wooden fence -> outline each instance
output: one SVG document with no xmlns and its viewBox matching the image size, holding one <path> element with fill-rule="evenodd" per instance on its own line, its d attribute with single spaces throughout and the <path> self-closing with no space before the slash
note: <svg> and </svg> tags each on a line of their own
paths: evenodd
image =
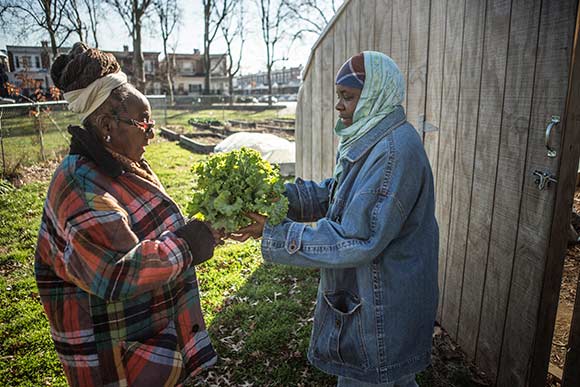
<svg viewBox="0 0 580 387">
<path fill-rule="evenodd" d="M 297 154 L 297 175 L 317 180 L 332 175 L 337 139 L 332 130 L 338 118 L 334 110 L 334 75 L 347 58 L 363 50 L 379 50 L 391 56 L 404 74 L 407 84 L 407 93 L 404 105 L 409 121 L 422 133 L 425 147 L 430 159 L 436 183 L 437 218 L 440 226 L 439 305 L 438 320 L 472 360 L 500 386 L 545 385 L 562 271 L 566 221 L 570 210 L 579 151 L 580 99 L 574 90 L 580 88 L 578 62 L 573 54 L 578 25 L 578 0 L 347 0 L 313 47 L 299 95 L 296 128 Z M 557 151 L 557 157 L 548 157 L 544 135 L 553 115 L 560 118 L 549 141 Z M 540 191 L 535 171 L 554 175 L 560 182 Z"/>
</svg>

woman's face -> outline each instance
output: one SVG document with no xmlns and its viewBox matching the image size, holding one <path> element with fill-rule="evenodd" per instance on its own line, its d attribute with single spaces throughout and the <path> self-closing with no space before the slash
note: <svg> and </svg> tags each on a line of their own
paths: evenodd
<svg viewBox="0 0 580 387">
<path fill-rule="evenodd" d="M 127 111 L 119 113 L 118 117 L 116 117 L 116 129 L 111 131 L 111 141 L 109 145 L 113 150 L 135 161 L 141 160 L 147 146 L 154 135 L 152 130 L 147 131 L 144 127 L 148 126 L 143 124 L 151 121 L 151 111 L 150 106 L 147 100 L 144 96 L 133 96 L 130 103 L 127 104 Z M 142 127 L 136 126 L 131 120 L 142 126 Z"/>
<path fill-rule="evenodd" d="M 336 92 L 338 100 L 334 108 L 338 111 L 340 119 L 345 127 L 352 125 L 354 113 L 362 91 L 361 89 L 354 88 L 341 85 L 336 85 Z"/>
</svg>

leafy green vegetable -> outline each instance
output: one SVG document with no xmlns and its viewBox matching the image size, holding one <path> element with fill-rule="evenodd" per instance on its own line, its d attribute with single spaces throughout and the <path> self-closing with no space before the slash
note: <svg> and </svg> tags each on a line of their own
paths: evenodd
<svg viewBox="0 0 580 387">
<path fill-rule="evenodd" d="M 284 185 L 277 166 L 273 166 L 262 158 L 259 152 L 246 148 L 230 152 L 214 154 L 205 160 L 195 164 L 192 169 L 197 177 L 192 198 L 188 206 L 190 216 L 202 217 L 216 228 L 224 228 L 226 232 L 232 232 L 250 224 L 251 220 L 243 214 L 253 212 L 268 216 L 270 224 L 279 224 L 286 217 L 288 209 L 288 199 L 282 195 L 284 191 Z"/>
<path fill-rule="evenodd" d="M 225 123 L 219 120 L 210 118 L 205 118 L 195 117 L 189 119 L 188 122 L 191 125 L 198 124 L 216 126 L 223 126 L 224 124 Z"/>
</svg>

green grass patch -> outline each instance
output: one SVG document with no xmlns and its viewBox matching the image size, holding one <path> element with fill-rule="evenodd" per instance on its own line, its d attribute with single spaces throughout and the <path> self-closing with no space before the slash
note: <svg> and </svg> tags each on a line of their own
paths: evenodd
<svg viewBox="0 0 580 387">
<path fill-rule="evenodd" d="M 214 258 L 197 267 L 202 306 L 212 341 L 221 359 L 215 368 L 196 377 L 190 385 L 228 385 L 237 386 L 252 382 L 254 386 L 335 386 L 336 378 L 323 373 L 308 364 L 306 357 L 318 282 L 318 271 L 264 263 L 261 257 L 259 242 L 249 241 L 243 244 L 232 242 L 216 249 Z M 33 273 L 33 256 L 43 203 L 48 185 L 47 181 L 29 184 L 0 195 L 0 386 L 65 386 L 66 382 L 49 333 L 49 325 L 39 300 Z M 191 154 L 174 143 L 157 141 L 148 147 L 146 157 L 170 194 L 181 208 L 185 208 L 191 194 L 193 179 L 190 171 L 192 164 L 203 156 Z M 418 377 L 420 384 L 428 386 L 470 385 L 463 376 L 465 369 L 460 366 L 443 374 L 428 371 Z"/>
<path fill-rule="evenodd" d="M 43 130 L 44 157 L 48 160 L 57 159 L 66 153 L 69 146 L 70 136 L 67 131 L 68 125 L 80 125 L 79 116 L 68 111 L 54 110 L 49 113 L 41 113 L 39 120 L 28 114 L 27 110 L 10 111 L 6 110 L 3 114 L 1 124 L 4 146 L 4 150 L 8 173 L 16 165 L 27 166 L 37 163 L 42 160 L 41 146 L 38 133 L 39 123 Z M 202 122 L 214 120 L 223 121 L 229 120 L 258 121 L 280 118 L 295 118 L 287 116 L 280 116 L 277 110 L 268 109 L 259 112 L 215 109 L 210 109 L 195 111 L 171 109 L 167 110 L 167 122 L 165 122 L 165 115 L 163 109 L 153 109 L 153 115 L 159 126 L 172 125 L 177 125 L 190 128 L 189 119 L 197 120 Z"/>
<path fill-rule="evenodd" d="M 0 370 L 0 386 L 36 386 L 43 385 L 66 386 L 66 382 L 49 333 L 49 326 L 38 296 L 33 270 L 33 257 L 44 199 L 48 182 L 29 184 L 0 196 Z"/>
<path fill-rule="evenodd" d="M 202 296 L 202 306 L 213 342 L 221 358 L 217 368 L 198 377 L 193 383 L 203 384 L 215 377 L 227 377 L 234 385 L 248 380 L 256 385 L 276 384 L 280 385 L 315 384 L 321 386 L 335 384 L 334 379 L 315 370 L 306 363 L 306 352 L 310 331 L 309 321 L 316 293 L 317 272 L 263 264 L 258 242 L 250 241 L 243 244 L 232 242 L 216 250 L 215 257 L 197 268 Z M 49 333 L 49 325 L 39 300 L 33 273 L 33 255 L 48 181 L 29 184 L 0 196 L 0 347 L 0 386 L 37 386 L 42 385 L 65 386 L 66 382 Z M 193 179 L 190 171 L 192 164 L 203 156 L 191 154 L 174 143 L 158 141 L 148 147 L 146 157 L 164 184 L 168 192 L 181 208 L 185 208 L 190 196 Z"/>
<path fill-rule="evenodd" d="M 29 115 L 26 110 L 6 110 L 2 112 L 1 127 L 1 133 L 3 137 L 4 154 L 8 168 L 18 165 L 29 166 L 42 160 L 41 143 L 39 132 L 42 132 L 42 143 L 44 147 L 44 157 L 48 160 L 58 158 L 68 149 L 70 136 L 67 131 L 67 127 L 72 124 L 79 124 L 77 115 L 67 111 L 56 111 L 43 112 L 37 117 Z"/>
<path fill-rule="evenodd" d="M 216 120 L 223 121 L 232 120 L 249 121 L 253 122 L 281 118 L 295 118 L 292 116 L 280 116 L 278 110 L 270 109 L 258 112 L 254 111 L 245 111 L 222 109 L 210 109 L 195 111 L 168 109 L 167 114 L 167 124 L 172 125 L 189 126 L 189 119 L 210 120 Z"/>
</svg>

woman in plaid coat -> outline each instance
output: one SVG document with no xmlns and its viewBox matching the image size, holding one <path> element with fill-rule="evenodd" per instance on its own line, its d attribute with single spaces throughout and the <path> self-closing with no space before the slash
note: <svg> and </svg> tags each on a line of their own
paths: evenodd
<svg viewBox="0 0 580 387">
<path fill-rule="evenodd" d="M 149 104 L 143 95 L 128 83 L 113 56 L 77 43 L 69 54 L 58 57 L 51 70 L 53 81 L 65 94 L 70 109 L 83 115 L 83 127 L 69 127 L 72 136 L 70 153 L 57 169 L 50 185 L 44 209 L 35 259 L 36 278 L 42 302 L 50 323 L 52 337 L 70 386 L 175 386 L 213 365 L 217 359 L 206 330 L 200 306 L 198 286 L 194 266 L 210 258 L 219 235 L 204 223 L 195 221 L 186 223 L 178 207 L 165 191 L 156 176 L 142 158 L 145 147 L 153 136 Z"/>
</svg>

